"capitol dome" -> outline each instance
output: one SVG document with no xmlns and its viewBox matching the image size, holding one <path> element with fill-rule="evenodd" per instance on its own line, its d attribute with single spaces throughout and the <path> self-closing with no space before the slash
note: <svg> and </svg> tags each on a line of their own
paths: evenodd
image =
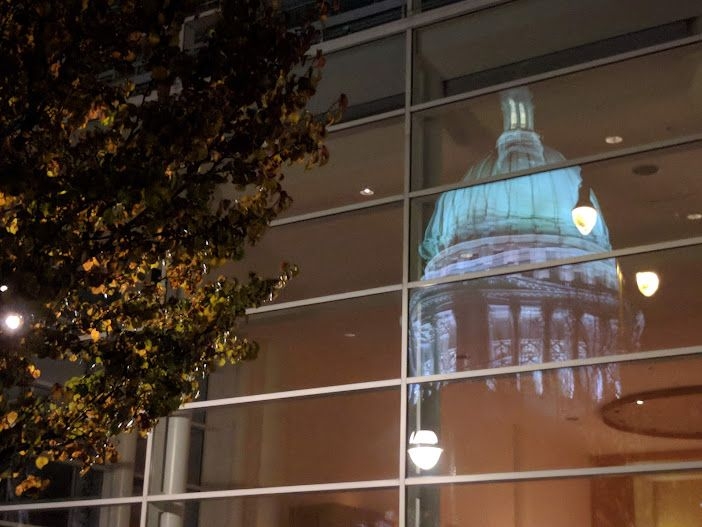
<svg viewBox="0 0 702 527">
<path fill-rule="evenodd" d="M 642 315 L 622 300 L 617 263 L 612 257 L 576 264 L 561 264 L 538 270 L 507 273 L 461 282 L 449 282 L 414 290 L 410 300 L 410 372 L 414 375 L 444 374 L 460 370 L 491 368 L 579 359 L 636 350 L 644 323 Z M 472 185 L 443 193 L 438 200 L 419 249 L 425 264 L 422 278 L 426 280 L 522 264 L 543 263 L 611 251 L 608 230 L 596 198 L 583 182 L 579 166 L 565 167 L 564 155 L 543 145 L 534 127 L 534 106 L 528 88 L 517 88 L 500 93 L 504 127 L 493 152 L 468 170 L 463 181 Z M 558 390 L 571 399 L 577 386 L 591 391 L 595 400 L 604 400 L 608 390 L 618 393 L 619 385 L 616 367 L 611 367 L 604 376 L 589 379 L 587 371 L 580 369 L 577 380 L 573 371 L 563 370 L 558 373 Z M 582 235 L 572 221 L 572 210 L 583 193 L 591 201 L 598 213 L 598 221 L 590 234 Z M 541 372 L 533 372 L 533 384 L 538 394 L 545 390 Z M 541 166 L 546 170 L 526 176 L 497 180 L 500 176 L 526 171 L 537 171 Z"/>
<path fill-rule="evenodd" d="M 598 221 L 590 234 L 583 236 L 572 222 L 571 211 L 577 201 L 582 180 L 579 167 L 558 168 L 527 176 L 489 182 L 501 175 L 562 164 L 566 159 L 561 153 L 542 144 L 540 136 L 534 131 L 534 109 L 531 94 L 527 88 L 516 88 L 501 93 L 504 129 L 491 153 L 468 170 L 462 181 L 475 185 L 443 193 L 428 224 L 419 252 L 426 264 L 424 279 L 445 275 L 484 270 L 498 265 L 527 263 L 612 250 L 608 232 L 595 196 L 590 192 L 590 199 L 598 212 Z"/>
</svg>

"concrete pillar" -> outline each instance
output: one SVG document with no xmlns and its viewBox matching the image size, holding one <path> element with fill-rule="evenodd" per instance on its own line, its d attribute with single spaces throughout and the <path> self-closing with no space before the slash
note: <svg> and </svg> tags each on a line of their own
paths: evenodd
<svg viewBox="0 0 702 527">
<path fill-rule="evenodd" d="M 133 495 L 134 465 L 136 454 L 137 434 L 133 432 L 128 434 L 121 434 L 116 440 L 118 444 L 117 449 L 119 460 L 117 464 L 113 465 L 103 472 L 102 490 L 101 494 L 103 498 L 121 497 Z M 130 527 L 131 505 L 122 505 L 120 506 L 103 507 L 100 511 L 100 527 Z"/>
<path fill-rule="evenodd" d="M 190 416 L 179 415 L 167 418 L 167 425 L 162 484 L 161 489 L 164 494 L 182 493 L 186 491 L 187 480 L 191 422 Z M 165 506 L 165 510 L 160 514 L 159 527 L 183 527 L 183 521 L 185 504 L 181 502 L 171 502 Z"/>
</svg>

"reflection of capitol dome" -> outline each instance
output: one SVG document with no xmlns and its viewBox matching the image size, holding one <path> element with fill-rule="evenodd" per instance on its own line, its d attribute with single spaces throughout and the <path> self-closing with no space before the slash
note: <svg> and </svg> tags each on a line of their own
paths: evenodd
<svg viewBox="0 0 702 527">
<path fill-rule="evenodd" d="M 427 262 L 424 279 L 486 269 L 506 264 L 528 263 L 610 250 L 609 235 L 594 195 L 590 196 L 599 214 L 600 220 L 588 236 L 581 236 L 571 219 L 571 211 L 578 198 L 578 189 L 582 182 L 578 166 L 551 170 L 533 175 L 464 188 L 444 193 L 439 199 L 420 248 L 421 257 Z M 490 180 L 501 175 L 564 162 L 565 158 L 558 152 L 542 145 L 540 137 L 533 129 L 533 106 L 530 93 L 525 87 L 502 92 L 502 106 L 504 117 L 504 129 L 493 152 L 469 169 L 463 181 L 473 183 Z M 612 266 L 608 266 L 613 273 L 606 273 L 610 287 L 616 287 L 616 272 Z"/>
<path fill-rule="evenodd" d="M 413 374 L 426 375 L 462 370 L 567 360 L 610 354 L 636 347 L 640 330 L 619 299 L 620 286 L 615 260 L 610 259 L 488 278 L 462 284 L 445 284 L 418 290 L 411 300 L 412 333 L 410 345 Z M 420 247 L 420 254 L 426 262 L 423 278 L 429 279 L 497 268 L 502 266 L 543 262 L 611 250 L 609 234 L 594 194 L 589 196 L 598 211 L 599 220 L 591 233 L 583 237 L 572 222 L 571 215 L 582 181 L 579 167 L 558 168 L 528 176 L 489 182 L 501 175 L 562 163 L 566 160 L 559 152 L 544 146 L 534 128 L 534 108 L 528 88 L 517 88 L 501 93 L 504 130 L 498 139 L 495 151 L 469 169 L 464 179 L 467 183 L 486 183 L 446 192 L 439 198 Z M 599 399 L 609 379 L 593 379 Z M 561 378 L 562 390 L 572 392 L 573 379 Z"/>
</svg>

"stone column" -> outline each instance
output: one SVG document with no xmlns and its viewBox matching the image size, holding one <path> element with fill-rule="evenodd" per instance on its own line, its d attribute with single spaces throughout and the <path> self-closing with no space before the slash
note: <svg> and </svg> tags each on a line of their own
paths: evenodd
<svg viewBox="0 0 702 527">
<path fill-rule="evenodd" d="M 161 489 L 164 494 L 182 493 L 186 491 L 187 480 L 191 421 L 190 416 L 180 415 L 167 418 L 167 425 L 162 485 Z M 167 504 L 159 519 L 159 527 L 183 527 L 183 521 L 185 505 L 180 501 Z"/>
</svg>

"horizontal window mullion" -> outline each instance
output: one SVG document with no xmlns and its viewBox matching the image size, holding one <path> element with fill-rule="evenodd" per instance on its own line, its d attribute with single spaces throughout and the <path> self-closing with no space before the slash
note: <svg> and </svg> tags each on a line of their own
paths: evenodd
<svg viewBox="0 0 702 527">
<path fill-rule="evenodd" d="M 694 461 L 663 463 L 645 463 L 634 465 L 627 465 L 600 467 L 525 471 L 521 472 L 503 472 L 468 475 L 412 477 L 406 479 L 405 484 L 409 486 L 472 483 L 481 483 L 570 478 L 596 476 L 638 474 L 698 470 L 702 469 L 702 460 Z"/>
<path fill-rule="evenodd" d="M 182 406 L 179 411 L 202 409 L 258 403 L 263 402 L 313 397 L 323 395 L 332 395 L 383 389 L 388 388 L 399 387 L 401 383 L 401 379 L 388 379 L 390 380 L 371 381 L 338 385 L 259 394 L 201 401 L 187 403 Z"/>
<path fill-rule="evenodd" d="M 475 379 L 520 373 L 553 370 L 616 363 L 642 361 L 656 359 L 698 355 L 702 355 L 702 346 L 688 346 L 690 347 L 674 348 L 624 354 L 593 357 L 556 362 L 532 363 L 523 365 L 462 371 L 444 374 L 428 375 L 407 378 L 409 384 L 415 384 L 452 381 L 464 379 Z"/>
<path fill-rule="evenodd" d="M 567 265 L 590 262 L 667 250 L 702 245 L 702 236 L 668 241 L 642 245 L 602 252 L 535 263 L 529 263 L 502 267 L 480 271 L 461 274 L 448 277 L 423 281 L 419 280 L 408 283 L 409 289 L 417 289 L 436 285 L 463 282 L 481 278 L 500 276 L 552 268 Z"/>
<path fill-rule="evenodd" d="M 399 486 L 399 479 L 386 479 L 384 480 L 373 480 L 333 483 L 313 484 L 250 488 L 242 489 L 233 489 L 214 491 L 206 491 L 165 495 L 151 495 L 146 499 L 150 503 L 189 500 L 196 500 L 239 497 L 284 494 L 339 491 L 390 488 Z"/>
<path fill-rule="evenodd" d="M 340 51 L 360 45 L 369 43 L 379 39 L 401 33 L 409 29 L 413 29 L 432 24 L 478 11 L 495 7 L 516 0 L 465 0 L 459 2 L 424 12 L 417 13 L 397 20 L 348 35 L 316 44 L 312 46 L 313 51 L 319 50 L 326 54 Z"/>
<path fill-rule="evenodd" d="M 296 308 L 301 307 L 357 298 L 400 291 L 402 287 L 401 283 L 396 285 L 390 285 L 347 292 L 308 298 L 294 301 L 284 302 L 262 306 L 257 308 L 251 308 L 246 311 L 246 315 L 252 315 Z"/>
<path fill-rule="evenodd" d="M 0 512 L 8 512 L 30 510 L 44 510 L 95 507 L 125 505 L 132 505 L 142 503 L 145 499 L 141 496 L 134 496 L 130 497 L 104 498 L 98 498 L 83 500 L 79 499 L 75 500 L 47 501 L 37 502 L 28 502 L 13 504 L 4 504 L 0 505 Z"/>
<path fill-rule="evenodd" d="M 270 227 L 273 227 L 298 223 L 310 220 L 324 218 L 355 211 L 372 208 L 378 206 L 401 202 L 404 197 L 400 194 L 369 201 L 340 206 L 331 209 L 327 209 L 274 220 L 270 223 Z"/>
<path fill-rule="evenodd" d="M 676 147 L 694 144 L 702 141 L 702 133 L 697 133 L 676 138 L 649 143 L 565 160 L 563 162 L 546 165 L 535 166 L 527 169 L 512 172 L 497 176 L 489 177 L 491 179 L 468 182 L 459 182 L 452 184 L 430 187 L 409 192 L 408 197 L 415 198 L 437 195 L 449 191 L 472 187 L 489 185 L 496 182 L 510 180 L 523 177 L 575 167 L 583 167 L 593 164 L 666 149 Z"/>
</svg>

